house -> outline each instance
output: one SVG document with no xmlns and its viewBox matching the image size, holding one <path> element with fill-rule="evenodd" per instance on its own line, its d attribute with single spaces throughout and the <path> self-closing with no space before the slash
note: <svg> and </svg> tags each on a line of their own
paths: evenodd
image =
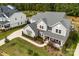
<svg viewBox="0 0 79 59">
<path fill-rule="evenodd" d="M 6 5 L 8 6 L 0 6 L 0 29 L 7 29 L 11 28 L 25 24 L 26 24 L 27 20 L 26 16 L 23 12 L 19 11 L 14 7 L 10 5 Z"/>
<path fill-rule="evenodd" d="M 29 24 L 24 28 L 23 33 L 30 36 L 30 35 L 26 33 L 30 31 L 31 33 L 33 31 L 34 34 L 31 35 L 34 35 L 30 37 L 35 37 L 36 35 L 35 34 L 37 30 L 37 36 L 39 33 L 39 37 L 40 36 L 45 40 L 49 40 L 50 42 L 48 43 L 50 43 L 54 46 L 58 48 L 61 48 L 63 46 L 67 39 L 68 38 L 71 26 L 71 24 L 67 18 L 66 19 L 66 14 L 63 12 L 43 12 L 45 13 L 41 12 L 42 13 L 39 13 L 33 16 L 32 17 L 30 20 L 30 24 Z M 34 28 L 33 24 L 36 24 Z M 36 31 L 34 31 L 35 28 Z M 33 25 L 33 29 L 32 27 Z M 29 30 L 26 30 L 27 29 Z"/>
</svg>

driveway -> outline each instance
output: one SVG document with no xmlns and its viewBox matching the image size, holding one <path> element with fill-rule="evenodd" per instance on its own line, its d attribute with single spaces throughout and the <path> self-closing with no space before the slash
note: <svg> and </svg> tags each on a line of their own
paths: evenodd
<svg viewBox="0 0 79 59">
<path fill-rule="evenodd" d="M 79 44 L 78 42 L 76 49 L 74 53 L 74 56 L 79 56 Z"/>
<path fill-rule="evenodd" d="M 19 37 L 26 41 L 27 41 L 34 45 L 38 47 L 42 47 L 46 46 L 49 42 L 48 40 L 43 43 L 45 44 L 39 44 L 23 36 L 22 35 L 22 30 L 24 29 L 19 29 L 21 30 L 18 30 L 11 34 L 7 37 L 10 41 L 11 40 L 17 37 Z M 5 44 L 5 38 L 1 40 L 0 41 L 0 46 L 4 44 Z"/>
</svg>

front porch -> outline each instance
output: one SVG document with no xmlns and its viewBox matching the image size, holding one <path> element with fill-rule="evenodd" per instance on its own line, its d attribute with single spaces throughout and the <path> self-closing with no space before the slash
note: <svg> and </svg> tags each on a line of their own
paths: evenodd
<svg viewBox="0 0 79 59">
<path fill-rule="evenodd" d="M 1 30 L 6 30 L 10 29 L 10 24 L 4 24 L 6 25 L 2 24 L 4 25 L 0 25 L 0 30 L 3 31 Z"/>
<path fill-rule="evenodd" d="M 57 39 L 51 37 L 45 36 L 44 37 L 44 41 L 47 41 L 48 40 L 50 45 L 51 43 L 52 45 L 53 46 L 60 49 L 61 47 L 61 41 L 60 41 Z"/>
</svg>

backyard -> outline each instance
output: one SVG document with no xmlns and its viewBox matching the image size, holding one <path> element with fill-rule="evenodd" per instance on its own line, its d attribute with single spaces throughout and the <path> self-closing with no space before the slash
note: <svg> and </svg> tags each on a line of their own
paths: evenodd
<svg viewBox="0 0 79 59">
<path fill-rule="evenodd" d="M 76 48 L 77 44 L 79 41 L 79 36 L 78 32 L 74 31 L 72 33 L 71 31 L 68 39 L 63 47 L 62 51 L 64 55 L 69 56 L 73 56 L 74 54 L 74 52 Z"/>
</svg>

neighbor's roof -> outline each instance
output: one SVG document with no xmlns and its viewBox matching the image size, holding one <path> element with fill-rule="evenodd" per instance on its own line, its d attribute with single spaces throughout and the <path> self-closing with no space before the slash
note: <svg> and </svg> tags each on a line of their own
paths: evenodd
<svg viewBox="0 0 79 59">
<path fill-rule="evenodd" d="M 28 24 L 32 29 L 35 33 L 35 36 L 38 36 L 38 32 L 35 21 L 34 23 Z"/>
<path fill-rule="evenodd" d="M 14 6 L 14 9 L 11 8 L 7 6 L 0 6 L 0 12 L 5 13 L 3 14 L 7 14 L 5 15 L 9 17 L 14 13 L 18 11 Z M 12 5 L 12 7 L 13 7 L 13 6 Z"/>
<path fill-rule="evenodd" d="M 50 26 L 62 20 L 65 15 L 65 13 L 63 12 L 41 12 L 37 14 L 32 17 L 32 19 L 37 21 L 41 19 L 43 19 L 45 21 L 46 19 L 48 26 Z"/>
<path fill-rule="evenodd" d="M 0 13 L 0 17 L 5 17 L 4 14 Z"/>
</svg>

